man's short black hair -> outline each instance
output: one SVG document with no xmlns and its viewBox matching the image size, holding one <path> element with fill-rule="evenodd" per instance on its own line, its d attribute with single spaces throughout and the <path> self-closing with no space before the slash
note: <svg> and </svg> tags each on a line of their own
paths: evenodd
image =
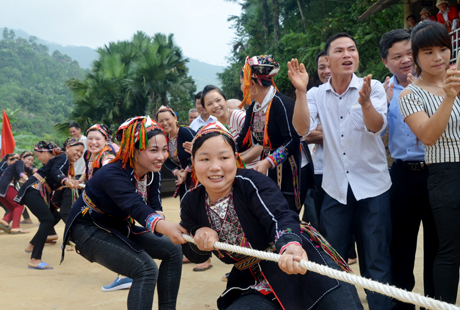
<svg viewBox="0 0 460 310">
<path fill-rule="evenodd" d="M 346 33 L 337 33 L 328 39 L 325 45 L 325 47 L 324 49 L 326 53 L 326 55 L 328 55 L 330 44 L 337 39 L 341 38 L 342 37 L 346 37 L 351 39 L 357 46 L 356 41 L 351 35 L 350 35 Z"/>
<path fill-rule="evenodd" d="M 202 91 L 198 92 L 195 96 L 195 102 L 197 100 L 201 100 L 202 95 Z"/>
<path fill-rule="evenodd" d="M 406 21 L 410 20 L 408 19 L 412 17 L 414 20 L 414 21 L 418 21 L 417 20 L 415 15 L 409 15 L 406 19 Z"/>
<path fill-rule="evenodd" d="M 69 128 L 75 127 L 77 129 L 81 129 L 81 127 L 77 122 L 74 122 L 70 123 L 68 128 L 71 129 Z"/>
<path fill-rule="evenodd" d="M 325 56 L 326 56 L 326 52 L 325 50 L 321 50 L 315 57 L 315 61 L 317 68 L 318 66 L 318 62 L 320 57 Z"/>
<path fill-rule="evenodd" d="M 394 29 L 384 34 L 381 38 L 379 45 L 380 54 L 381 58 L 386 60 L 389 52 L 389 50 L 393 45 L 394 44 L 403 41 L 410 41 L 410 36 L 409 32 L 404 29 Z"/>
</svg>

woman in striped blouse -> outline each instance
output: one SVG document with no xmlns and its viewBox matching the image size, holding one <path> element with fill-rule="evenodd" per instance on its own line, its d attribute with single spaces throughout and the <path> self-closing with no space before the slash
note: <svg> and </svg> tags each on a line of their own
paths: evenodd
<svg viewBox="0 0 460 310">
<path fill-rule="evenodd" d="M 212 85 L 206 85 L 202 92 L 201 103 L 208 113 L 218 119 L 221 123 L 226 125 L 230 128 L 232 136 L 236 140 L 243 127 L 247 113 L 243 110 L 237 109 L 230 109 L 226 98 L 221 89 Z M 260 161 L 260 156 L 263 150 L 263 146 L 260 145 L 254 146 L 240 154 L 245 164 L 246 168 L 251 169 Z"/>
<path fill-rule="evenodd" d="M 429 168 L 429 174 L 428 185 L 431 207 L 436 224 L 439 241 L 439 250 L 435 261 L 434 272 L 435 298 L 451 303 L 456 302 L 459 279 L 460 253 L 460 195 L 459 187 L 460 183 L 460 102 L 457 96 L 460 91 L 460 71 L 449 69 L 449 65 L 451 54 L 451 42 L 447 31 L 443 25 L 432 22 L 425 22 L 415 27 L 412 33 L 412 53 L 417 69 L 418 79 L 401 92 L 399 99 L 400 109 L 405 121 L 416 136 L 425 146 L 425 160 Z M 433 234 L 433 230 L 423 232 Z"/>
</svg>

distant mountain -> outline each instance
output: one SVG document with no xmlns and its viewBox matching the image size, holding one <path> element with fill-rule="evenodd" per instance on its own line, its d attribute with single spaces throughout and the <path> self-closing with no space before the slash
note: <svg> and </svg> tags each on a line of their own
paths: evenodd
<svg viewBox="0 0 460 310">
<path fill-rule="evenodd" d="M 207 85 L 211 84 L 220 87 L 221 85 L 216 74 L 223 71 L 225 67 L 208 64 L 192 58 L 189 58 L 188 69 L 189 67 L 189 75 L 193 77 L 198 91 L 200 91 Z M 84 46 L 65 46 L 38 38 L 37 39 L 37 43 L 46 45 L 49 49 L 49 53 L 52 54 L 55 50 L 59 50 L 61 53 L 66 54 L 79 63 L 80 67 L 85 68 L 91 68 L 92 62 L 98 58 L 98 53 L 92 48 Z M 20 29 L 13 29 L 17 37 L 21 37 L 27 40 L 32 36 Z M 5 27 L 1 27 L 2 30 Z"/>
</svg>

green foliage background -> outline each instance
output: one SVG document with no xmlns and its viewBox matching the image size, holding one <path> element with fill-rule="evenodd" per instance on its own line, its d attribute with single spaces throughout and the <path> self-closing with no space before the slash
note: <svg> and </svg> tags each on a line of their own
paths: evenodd
<svg viewBox="0 0 460 310">
<path fill-rule="evenodd" d="M 14 115 L 11 124 L 17 144 L 16 151 L 30 150 L 37 141 L 46 138 L 61 144 L 66 137 L 58 133 L 53 129 L 53 125 L 66 120 L 72 110 L 72 95 L 65 85 L 65 81 L 72 77 L 84 77 L 84 70 L 79 67 L 78 63 L 68 56 L 56 51 L 50 56 L 46 45 L 36 44 L 36 37 L 31 37 L 28 41 L 22 38 L 16 38 L 14 31 L 4 28 L 2 39 L 0 43 L 0 109 L 5 109 L 8 115 Z"/>
<path fill-rule="evenodd" d="M 240 2 L 242 7 L 242 14 L 238 16 L 233 16 L 229 18 L 236 32 L 236 36 L 234 40 L 233 53 L 229 60 L 229 64 L 219 77 L 222 82 L 224 94 L 231 98 L 242 98 L 239 81 L 239 73 L 244 64 L 246 56 L 251 56 L 265 54 L 272 54 L 282 67 L 275 79 L 276 84 L 281 92 L 293 98 L 295 97 L 294 89 L 287 76 L 287 62 L 293 58 L 297 58 L 304 63 L 311 77 L 310 82 L 311 86 L 318 83 L 314 58 L 317 53 L 324 48 L 325 41 L 331 36 L 340 32 L 345 32 L 355 37 L 360 55 L 360 64 L 357 74 L 361 76 L 373 73 L 373 78 L 383 81 L 389 73 L 381 61 L 379 55 L 379 42 L 382 35 L 390 30 L 403 27 L 403 3 L 394 5 L 358 23 L 357 18 L 369 8 L 377 0 L 245 0 Z M 274 15 L 279 12 L 278 19 Z M 264 10 L 264 4 L 269 8 Z"/>
</svg>

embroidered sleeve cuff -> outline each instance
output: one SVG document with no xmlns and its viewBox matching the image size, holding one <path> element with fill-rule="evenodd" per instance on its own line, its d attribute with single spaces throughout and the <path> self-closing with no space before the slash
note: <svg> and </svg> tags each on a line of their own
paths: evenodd
<svg viewBox="0 0 460 310">
<path fill-rule="evenodd" d="M 174 169 L 172 172 L 175 177 L 176 170 L 177 172 L 178 170 L 178 169 Z"/>
<path fill-rule="evenodd" d="M 185 170 L 189 173 L 190 173 L 194 170 L 189 166 L 187 166 Z"/>
<path fill-rule="evenodd" d="M 291 242 L 290 242 L 283 246 L 280 250 L 279 254 L 283 254 L 287 247 L 292 244 L 299 246 L 300 246 L 302 245 L 298 242 L 293 241 Z"/>
<path fill-rule="evenodd" d="M 288 153 L 286 149 L 282 146 L 281 146 L 269 156 L 267 158 L 271 159 L 272 164 L 274 164 L 274 166 L 277 166 L 281 164 L 287 159 L 288 155 Z"/>
<path fill-rule="evenodd" d="M 64 185 L 65 185 L 65 181 L 69 179 L 67 178 L 68 177 L 64 178 L 61 180 L 61 184 Z"/>
<path fill-rule="evenodd" d="M 22 172 L 18 175 L 21 177 L 26 173 Z"/>
<path fill-rule="evenodd" d="M 154 214 L 149 215 L 146 221 L 146 228 L 150 230 L 151 232 L 155 233 L 155 228 L 157 224 L 160 220 L 163 220 L 162 216 L 158 214 L 154 213 Z"/>
</svg>

